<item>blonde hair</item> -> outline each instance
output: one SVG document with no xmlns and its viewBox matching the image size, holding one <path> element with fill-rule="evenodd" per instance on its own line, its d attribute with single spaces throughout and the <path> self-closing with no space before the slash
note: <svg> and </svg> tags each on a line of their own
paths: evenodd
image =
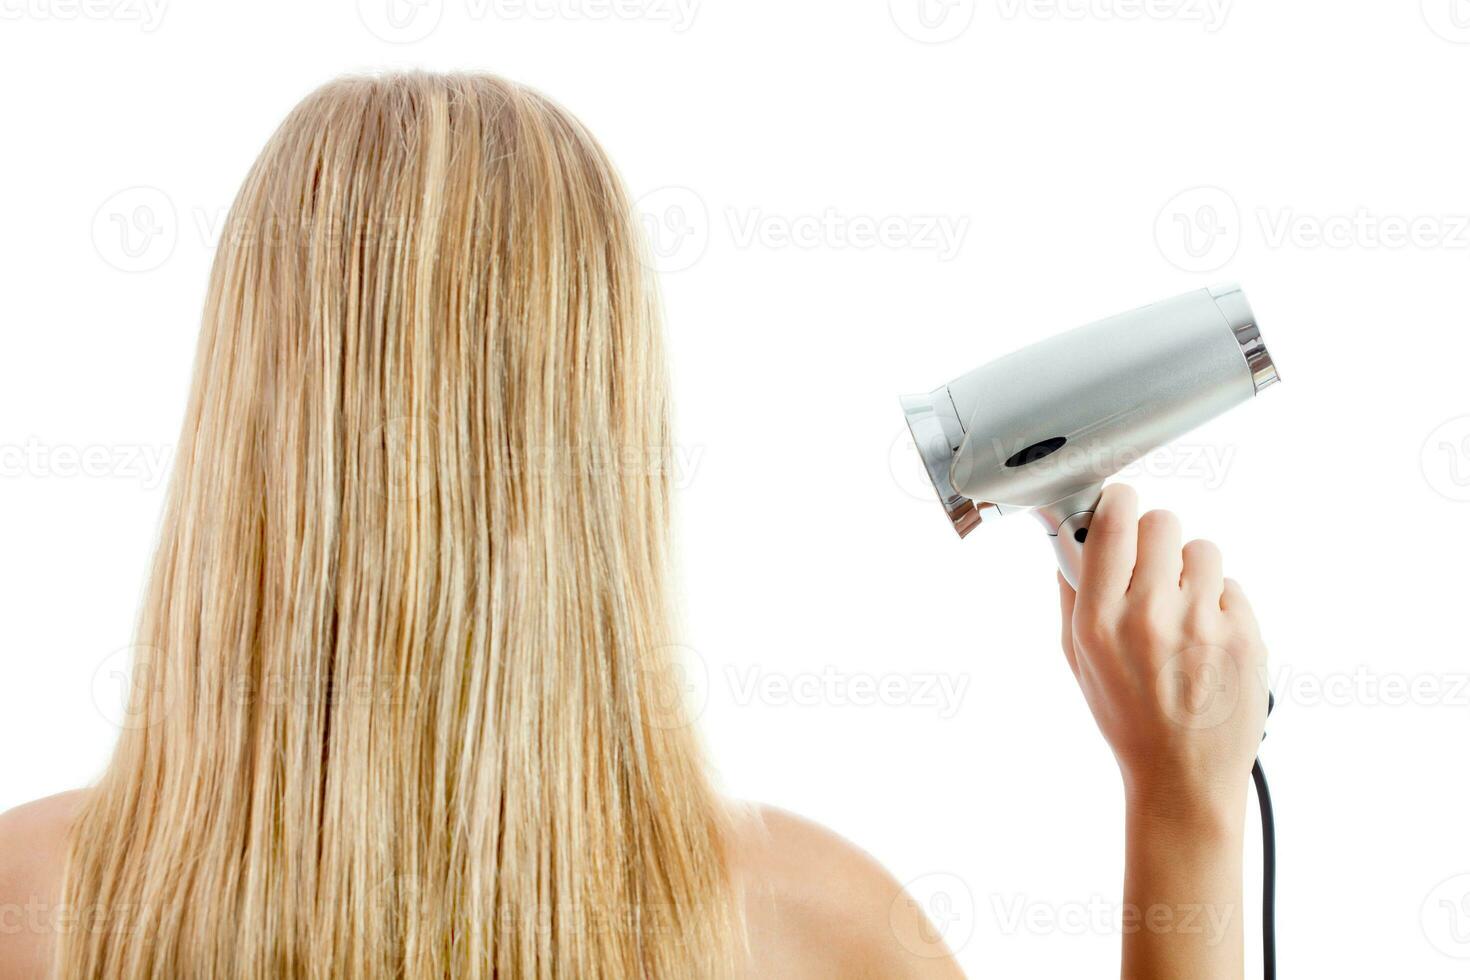
<svg viewBox="0 0 1470 980">
<path fill-rule="evenodd" d="M 74 827 L 63 898 L 80 923 L 59 941 L 58 966 L 65 977 L 700 977 L 729 972 L 741 927 L 726 857 L 727 817 L 669 681 L 677 678 L 668 590 L 671 433 L 656 307 L 630 202 L 602 151 L 578 121 L 540 95 L 490 76 L 410 74 L 341 79 L 308 96 L 270 140 L 234 203 L 211 277 L 194 379 L 137 641 L 130 706 L 117 751 Z"/>
</svg>

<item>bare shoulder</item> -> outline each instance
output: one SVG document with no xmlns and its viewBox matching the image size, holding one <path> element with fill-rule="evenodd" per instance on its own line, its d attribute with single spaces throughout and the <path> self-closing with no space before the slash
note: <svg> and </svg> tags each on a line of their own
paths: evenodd
<svg viewBox="0 0 1470 980">
<path fill-rule="evenodd" d="M 39 799 L 0 814 L 0 980 L 48 976 L 53 929 L 51 923 L 59 895 L 69 829 L 87 791 L 77 790 Z"/>
<path fill-rule="evenodd" d="M 754 805 L 739 805 L 734 845 L 736 877 L 743 889 L 749 936 L 751 975 L 774 980 L 839 977 L 849 980 L 951 980 L 964 977 L 942 940 L 893 876 L 860 848 L 822 826 L 776 808 Z"/>
</svg>

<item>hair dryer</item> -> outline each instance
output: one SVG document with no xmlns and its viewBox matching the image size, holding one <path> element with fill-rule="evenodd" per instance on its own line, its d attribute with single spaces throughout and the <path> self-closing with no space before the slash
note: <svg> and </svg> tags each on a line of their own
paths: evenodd
<svg viewBox="0 0 1470 980">
<path fill-rule="evenodd" d="M 1084 540 L 1105 480 L 1149 451 L 1180 436 L 1279 380 L 1246 296 L 1236 284 L 1189 293 L 1066 332 L 1000 358 L 926 394 L 904 397 L 901 403 L 923 464 L 955 529 L 962 538 L 985 519 L 1028 508 L 1040 519 L 1053 543 L 1062 574 L 1075 588 Z"/>
</svg>

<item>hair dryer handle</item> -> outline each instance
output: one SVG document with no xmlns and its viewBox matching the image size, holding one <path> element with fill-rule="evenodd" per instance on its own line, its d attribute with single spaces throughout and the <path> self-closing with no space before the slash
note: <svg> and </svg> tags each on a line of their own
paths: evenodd
<svg viewBox="0 0 1470 980">
<path fill-rule="evenodd" d="M 1082 563 L 1082 554 L 1088 529 L 1102 492 L 1102 484 L 1099 483 L 1047 505 L 1035 508 L 1033 512 L 1042 523 L 1051 538 L 1061 573 L 1070 586 L 1076 589 Z"/>
</svg>

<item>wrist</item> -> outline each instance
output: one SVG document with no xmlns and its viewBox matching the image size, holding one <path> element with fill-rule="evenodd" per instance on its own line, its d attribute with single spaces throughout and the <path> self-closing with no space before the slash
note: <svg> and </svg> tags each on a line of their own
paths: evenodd
<svg viewBox="0 0 1470 980">
<path fill-rule="evenodd" d="M 1193 839 L 1218 843 L 1240 842 L 1243 838 L 1246 803 L 1246 786 L 1219 791 L 1184 786 L 1178 783 L 1160 784 L 1125 778 L 1125 814 L 1130 827 L 1146 829 L 1152 834 L 1175 834 Z"/>
</svg>

